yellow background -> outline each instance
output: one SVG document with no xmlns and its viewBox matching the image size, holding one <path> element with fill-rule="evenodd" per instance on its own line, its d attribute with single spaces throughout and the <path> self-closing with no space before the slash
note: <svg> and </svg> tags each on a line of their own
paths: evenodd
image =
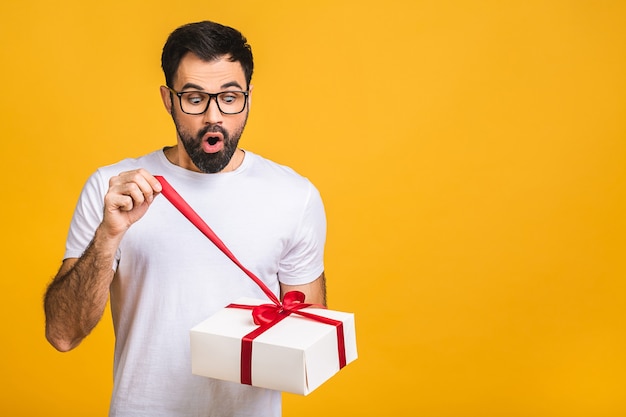
<svg viewBox="0 0 626 417">
<path fill-rule="evenodd" d="M 324 197 L 329 223 L 326 261 L 330 307 L 356 313 L 360 358 L 308 397 L 284 394 L 285 416 L 572 417 L 614 417 L 626 415 L 626 1 L 241 1 L 237 2 L 112 0 L 103 2 L 6 0 L 0 6 L 0 103 L 2 150 L 0 177 L 3 273 L 0 296 L 2 378 L 0 416 L 69 416 L 105 415 L 111 386 L 112 332 L 109 316 L 75 352 L 60 354 L 45 343 L 41 299 L 45 287 L 60 265 L 69 218 L 84 180 L 96 167 L 174 143 L 174 129 L 159 99 L 161 46 L 172 29 L 190 21 L 212 19 L 239 28 L 250 39 L 256 58 L 253 105 L 243 147 L 290 166 L 312 179 Z"/>
</svg>

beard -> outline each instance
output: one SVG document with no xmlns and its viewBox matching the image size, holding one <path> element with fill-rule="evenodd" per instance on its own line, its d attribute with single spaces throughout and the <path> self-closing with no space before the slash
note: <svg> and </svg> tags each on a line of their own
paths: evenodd
<svg viewBox="0 0 626 417">
<path fill-rule="evenodd" d="M 247 121 L 247 113 L 243 123 L 231 133 L 219 125 L 208 125 L 198 131 L 195 135 L 184 129 L 182 125 L 177 119 L 175 112 L 172 110 L 172 116 L 177 132 L 186 151 L 195 166 L 203 173 L 217 173 L 223 170 L 228 164 L 237 149 L 239 141 Z M 215 153 L 206 153 L 202 148 L 203 137 L 209 132 L 218 132 L 222 134 L 223 138 L 223 148 L 219 151 Z"/>
</svg>

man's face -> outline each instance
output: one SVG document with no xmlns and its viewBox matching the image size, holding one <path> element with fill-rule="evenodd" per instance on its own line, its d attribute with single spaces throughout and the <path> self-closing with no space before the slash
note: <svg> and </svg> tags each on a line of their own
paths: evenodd
<svg viewBox="0 0 626 417">
<path fill-rule="evenodd" d="M 209 107 L 205 113 L 198 115 L 189 115 L 182 111 L 178 97 L 172 93 L 172 100 L 169 99 L 170 91 L 162 87 L 163 100 L 174 121 L 177 131 L 179 146 L 182 145 L 186 151 L 186 159 L 177 161 L 180 166 L 191 170 L 209 173 L 216 173 L 222 171 L 228 164 L 237 148 L 239 140 L 246 124 L 249 109 L 247 104 L 243 112 L 234 115 L 222 114 L 217 106 L 216 99 L 212 98 Z M 207 62 L 202 60 L 192 53 L 188 53 L 181 61 L 172 88 L 178 92 L 193 91 L 216 93 L 227 91 L 247 91 L 247 85 L 242 67 L 239 62 L 231 62 L 225 56 L 215 61 Z"/>
</svg>

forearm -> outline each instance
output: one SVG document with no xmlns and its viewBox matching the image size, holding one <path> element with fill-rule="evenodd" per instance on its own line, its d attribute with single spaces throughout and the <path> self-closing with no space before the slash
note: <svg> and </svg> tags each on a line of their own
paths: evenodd
<svg viewBox="0 0 626 417">
<path fill-rule="evenodd" d="M 46 318 L 46 336 L 49 342 L 57 349 L 61 351 L 68 351 L 77 346 L 91 331 L 101 319 L 108 300 L 110 285 L 114 275 L 113 266 L 115 253 L 119 244 L 119 239 L 108 236 L 99 228 L 90 245 L 79 259 L 63 266 L 48 288 L 45 296 L 44 307 Z"/>
</svg>

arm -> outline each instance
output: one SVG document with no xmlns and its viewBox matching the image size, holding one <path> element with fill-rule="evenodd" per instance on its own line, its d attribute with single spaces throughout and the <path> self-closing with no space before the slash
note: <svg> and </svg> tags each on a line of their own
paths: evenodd
<svg viewBox="0 0 626 417">
<path fill-rule="evenodd" d="M 319 277 L 310 283 L 299 285 L 287 285 L 280 282 L 281 296 L 281 301 L 287 291 L 302 291 L 305 295 L 305 303 L 320 304 L 326 306 L 326 290 L 325 275 L 323 272 Z"/>
<path fill-rule="evenodd" d="M 46 318 L 46 338 L 58 350 L 67 351 L 76 347 L 91 332 L 102 316 L 108 299 L 109 287 L 114 276 L 113 265 L 116 250 L 129 227 L 143 216 L 156 195 L 161 191 L 160 183 L 151 175 L 144 170 L 137 170 L 120 174 L 109 181 L 109 189 L 104 199 L 104 211 L 103 220 L 96 230 L 92 241 L 81 257 L 65 260 L 56 276 L 48 287 L 44 299 L 44 310 Z"/>
<path fill-rule="evenodd" d="M 46 317 L 46 338 L 58 351 L 69 351 L 78 345 L 86 335 L 90 333 L 102 316 L 108 299 L 108 289 L 114 274 L 112 267 L 116 248 L 114 241 L 109 241 L 103 237 L 100 227 L 96 232 L 93 240 L 81 258 L 72 258 L 64 260 L 58 273 L 48 288 L 44 300 L 44 309 Z"/>
</svg>

